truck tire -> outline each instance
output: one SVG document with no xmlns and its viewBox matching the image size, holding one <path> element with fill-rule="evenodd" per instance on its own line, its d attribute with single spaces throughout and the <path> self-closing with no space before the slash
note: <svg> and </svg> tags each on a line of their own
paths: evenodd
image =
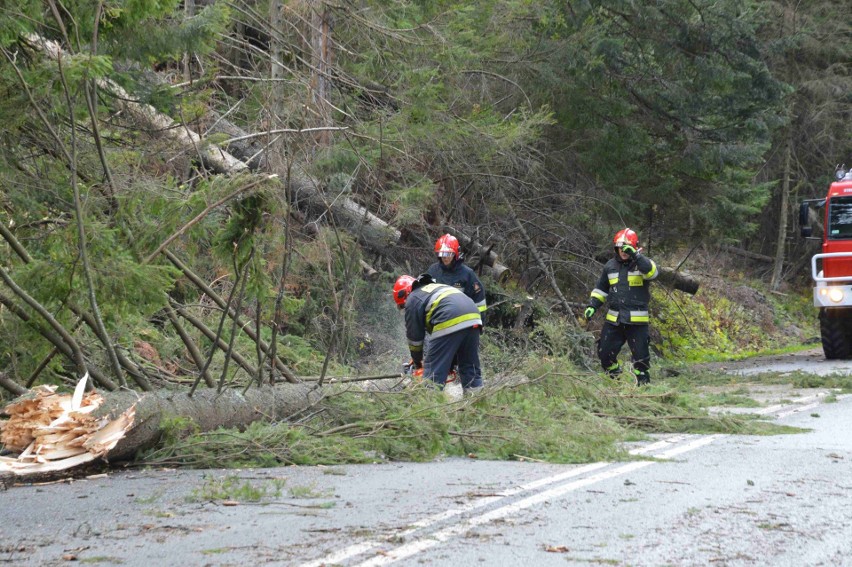
<svg viewBox="0 0 852 567">
<path fill-rule="evenodd" d="M 828 309 L 822 308 L 819 314 L 821 337 L 824 352 L 826 359 L 852 359 L 852 336 L 852 319 L 848 309 Z"/>
</svg>

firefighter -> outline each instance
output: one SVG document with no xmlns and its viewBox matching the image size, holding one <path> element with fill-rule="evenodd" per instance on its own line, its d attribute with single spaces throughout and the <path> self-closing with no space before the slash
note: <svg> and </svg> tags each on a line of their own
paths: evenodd
<svg viewBox="0 0 852 567">
<path fill-rule="evenodd" d="M 449 234 L 445 234 L 435 241 L 434 249 L 438 260 L 428 268 L 427 273 L 438 283 L 449 285 L 461 290 L 474 301 L 481 314 L 487 310 L 485 291 L 475 272 L 469 267 L 465 265 L 460 254 L 459 242 L 455 237 Z"/>
<path fill-rule="evenodd" d="M 611 376 L 616 376 L 621 370 L 617 356 L 626 341 L 632 353 L 633 371 L 640 386 L 650 384 L 649 319 L 648 305 L 650 297 L 649 282 L 657 277 L 658 271 L 656 264 L 641 253 L 637 233 L 626 227 L 614 235 L 615 256 L 606 263 L 596 287 L 591 293 L 588 306 L 583 313 L 588 321 L 602 305 L 608 302 L 609 306 L 598 344 L 598 355 L 603 369 Z"/>
<path fill-rule="evenodd" d="M 404 309 L 406 334 L 412 360 L 415 368 L 424 370 L 421 374 L 443 388 L 455 358 L 457 360 L 462 387 L 466 393 L 483 386 L 479 356 L 479 342 L 482 323 L 479 310 L 472 300 L 455 287 L 436 283 L 428 273 L 415 278 L 407 274 L 398 277 L 393 287 L 393 298 L 400 310 Z"/>
<path fill-rule="evenodd" d="M 436 240 L 434 250 L 438 260 L 428 268 L 427 272 L 438 283 L 449 285 L 461 290 L 475 302 L 484 321 L 484 313 L 487 309 L 485 290 L 476 274 L 471 268 L 464 264 L 463 258 L 460 253 L 459 239 L 450 234 L 445 234 Z M 452 381 L 457 375 L 457 364 L 455 361 L 448 381 Z"/>
</svg>

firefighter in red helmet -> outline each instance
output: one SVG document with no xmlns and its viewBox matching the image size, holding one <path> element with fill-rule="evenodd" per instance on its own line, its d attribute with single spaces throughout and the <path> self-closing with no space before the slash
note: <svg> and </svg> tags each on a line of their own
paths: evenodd
<svg viewBox="0 0 852 567">
<path fill-rule="evenodd" d="M 485 290 L 475 272 L 463 263 L 458 239 L 450 234 L 445 234 L 435 241 L 434 250 L 438 260 L 428 268 L 427 272 L 436 282 L 452 286 L 462 291 L 473 300 L 480 312 L 484 313 L 487 309 Z"/>
<path fill-rule="evenodd" d="M 398 307 L 404 310 L 406 335 L 414 368 L 423 368 L 422 375 L 443 387 L 455 360 L 458 364 L 462 388 L 467 392 L 483 387 L 479 355 L 479 340 L 482 323 L 479 310 L 470 298 L 454 287 L 434 282 L 431 276 L 424 274 L 416 278 L 406 275 L 398 277 L 394 286 L 393 297 Z"/>
<path fill-rule="evenodd" d="M 649 282 L 657 277 L 658 271 L 656 264 L 641 253 L 638 237 L 635 231 L 626 228 L 617 232 L 613 239 L 615 254 L 605 265 L 601 276 L 591 293 L 588 306 L 584 312 L 585 319 L 591 319 L 597 310 L 607 302 L 609 306 L 598 344 L 598 355 L 603 369 L 613 377 L 621 372 L 617 356 L 626 341 L 630 349 L 633 362 L 633 370 L 639 385 L 650 384 L 649 315 L 648 306 L 650 298 Z"/>
<path fill-rule="evenodd" d="M 477 307 L 484 322 L 484 314 L 487 309 L 485 289 L 473 269 L 464 264 L 463 257 L 460 252 L 459 240 L 448 232 L 437 239 L 434 246 L 437 261 L 428 268 L 427 273 L 438 283 L 449 285 L 458 289 L 473 300 Z M 477 379 L 481 383 L 481 375 Z"/>
</svg>

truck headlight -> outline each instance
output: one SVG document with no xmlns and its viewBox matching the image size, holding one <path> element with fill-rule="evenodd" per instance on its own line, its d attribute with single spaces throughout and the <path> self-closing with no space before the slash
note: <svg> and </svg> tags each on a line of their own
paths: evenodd
<svg viewBox="0 0 852 567">
<path fill-rule="evenodd" d="M 843 301 L 844 295 L 843 289 L 839 287 L 833 287 L 829 290 L 828 295 L 830 300 L 836 303 L 839 303 Z"/>
</svg>

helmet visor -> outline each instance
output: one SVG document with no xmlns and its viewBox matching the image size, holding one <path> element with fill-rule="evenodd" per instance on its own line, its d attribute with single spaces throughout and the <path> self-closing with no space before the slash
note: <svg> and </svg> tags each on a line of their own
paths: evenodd
<svg viewBox="0 0 852 567">
<path fill-rule="evenodd" d="M 452 257 L 455 255 L 453 251 L 449 250 L 442 250 L 437 253 L 438 258 L 447 258 Z"/>
</svg>

